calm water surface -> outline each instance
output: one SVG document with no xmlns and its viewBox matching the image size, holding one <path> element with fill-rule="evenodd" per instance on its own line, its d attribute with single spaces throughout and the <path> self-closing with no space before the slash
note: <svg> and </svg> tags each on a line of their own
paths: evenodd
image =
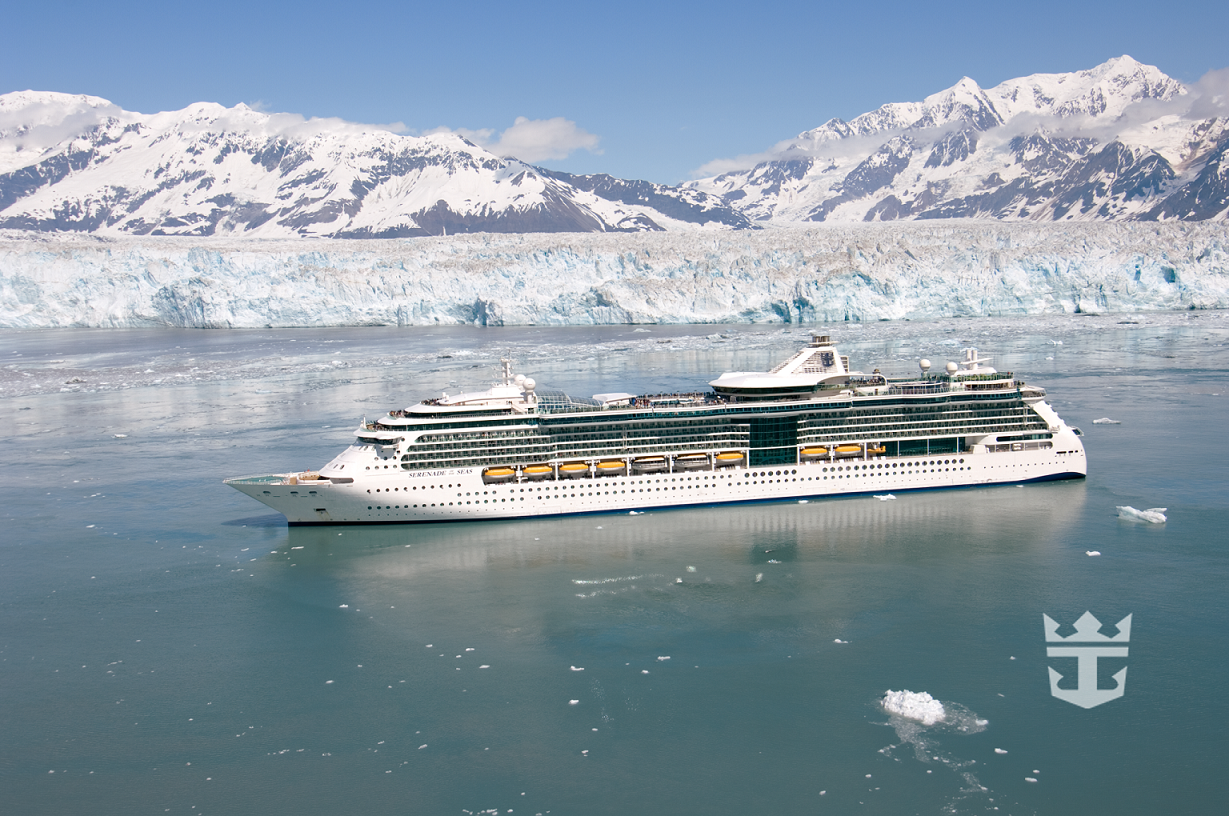
<svg viewBox="0 0 1229 816">
<path fill-rule="evenodd" d="M 68 331 L 0 333 L 0 456 L 8 486 L 0 553 L 0 812 L 16 814 L 501 814 L 986 813 L 1043 814 L 1220 812 L 1229 669 L 1226 532 L 1229 527 L 1229 320 L 1220 312 L 1123 317 L 1080 317 L 826 326 L 856 366 L 908 373 L 921 355 L 943 362 L 968 344 L 1048 391 L 1060 415 L 1084 429 L 1091 470 L 1087 481 L 760 505 L 495 523 L 287 530 L 283 518 L 220 484 L 223 477 L 321 466 L 348 442 L 356 421 L 446 390 L 483 387 L 505 353 L 538 382 L 578 393 L 693 388 L 725 370 L 763 370 L 804 344 L 810 327 L 625 327 L 570 329 L 360 329 L 269 331 Z M 1085 711 L 1050 696 L 1046 668 L 1075 669 L 1045 655 L 1042 612 L 1068 625 L 1087 609 L 1109 624 L 1134 614 L 1129 659 L 1102 661 L 1102 679 L 1129 665 L 1125 697 Z M 889 717 L 877 703 L 887 689 L 925 691 L 946 703 L 950 722 L 929 727 Z M 1119 519 L 1115 506 L 1168 507 L 1168 523 L 1157 526 Z"/>
</svg>

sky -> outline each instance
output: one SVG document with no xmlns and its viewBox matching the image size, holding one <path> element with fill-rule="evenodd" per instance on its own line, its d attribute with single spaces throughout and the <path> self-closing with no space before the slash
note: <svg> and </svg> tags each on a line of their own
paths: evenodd
<svg viewBox="0 0 1229 816">
<path fill-rule="evenodd" d="M 409 136 L 452 129 L 491 149 L 557 170 L 677 183 L 695 177 L 701 167 L 737 155 L 757 153 L 837 116 L 847 120 L 888 102 L 920 100 L 969 76 L 985 88 L 1027 74 L 1083 70 L 1125 53 L 1188 84 L 1229 64 L 1229 2 L 1189 0 L 1176 15 L 1157 2 L 1035 2 L 1027 4 L 933 0 L 929 3 L 729 2 L 468 2 L 458 3 L 374 0 L 273 2 L 122 0 L 107 3 L 46 0 L 40 3 L 9 3 L 1 15 L 8 35 L 0 52 L 0 93 L 30 89 L 100 96 L 127 110 L 151 114 L 201 101 L 390 126 Z"/>
</svg>

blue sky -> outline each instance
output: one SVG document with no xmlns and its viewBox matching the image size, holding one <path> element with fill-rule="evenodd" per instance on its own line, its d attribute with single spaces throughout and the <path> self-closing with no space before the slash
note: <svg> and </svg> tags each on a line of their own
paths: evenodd
<svg viewBox="0 0 1229 816">
<path fill-rule="evenodd" d="M 623 2 L 429 3 L 375 0 L 279 2 L 45 2 L 8 5 L 3 14 L 7 35 L 0 53 L 0 92 L 30 89 L 99 95 L 128 110 L 150 113 L 203 101 L 256 104 L 266 110 L 373 123 L 402 123 L 409 134 L 444 128 L 474 132 L 490 141 L 545 139 L 556 149 L 537 163 L 556 169 L 676 183 L 710 161 L 759 151 L 836 116 L 847 119 L 887 102 L 918 100 L 969 75 L 985 88 L 1023 74 L 1086 69 L 1126 53 L 1186 83 L 1229 65 L 1229 3 L 1194 0 L 1173 14 L 1158 2 L 1039 2 L 1020 4 L 936 0 L 930 3 L 710 2 Z"/>
</svg>

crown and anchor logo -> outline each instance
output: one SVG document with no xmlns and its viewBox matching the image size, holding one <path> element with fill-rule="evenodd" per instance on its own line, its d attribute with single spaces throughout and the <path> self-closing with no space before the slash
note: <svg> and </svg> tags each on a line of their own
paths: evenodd
<svg viewBox="0 0 1229 816">
<path fill-rule="evenodd" d="M 1101 657 L 1127 657 L 1128 646 L 1108 645 L 1129 643 L 1132 618 L 1129 614 L 1117 623 L 1118 634 L 1112 637 L 1100 634 L 1101 622 L 1087 610 L 1075 623 L 1075 633 L 1066 639 L 1058 635 L 1059 624 L 1043 612 L 1043 617 L 1047 643 L 1087 644 L 1085 645 L 1047 646 L 1047 657 L 1077 657 L 1078 686 L 1074 689 L 1061 689 L 1058 685 L 1063 676 L 1048 666 L 1052 696 L 1086 709 L 1101 705 L 1124 695 L 1127 667 L 1112 675 L 1117 685 L 1109 689 L 1098 689 L 1097 659 Z"/>
</svg>

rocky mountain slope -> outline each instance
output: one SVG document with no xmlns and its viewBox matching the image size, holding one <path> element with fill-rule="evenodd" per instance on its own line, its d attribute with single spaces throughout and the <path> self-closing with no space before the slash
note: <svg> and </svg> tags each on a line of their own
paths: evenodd
<svg viewBox="0 0 1229 816">
<path fill-rule="evenodd" d="M 0 228 L 110 235 L 245 235 L 251 237 L 408 237 L 476 232 L 627 232 L 750 226 L 745 216 L 703 192 L 613 180 L 608 183 L 547 172 L 512 159 L 502 159 L 456 135 L 402 136 L 380 128 L 258 112 L 241 105 L 231 108 L 201 102 L 180 111 L 150 115 L 127 112 L 98 97 L 21 92 L 0 96 Z"/>
<path fill-rule="evenodd" d="M 847 122 L 834 119 L 779 146 L 755 166 L 690 183 L 691 189 L 719 196 L 754 221 L 776 223 L 883 221 L 903 219 L 974 218 L 1045 220 L 1224 220 L 1229 212 L 1229 120 L 1224 99 L 1186 87 L 1157 69 L 1123 56 L 1086 71 L 1063 74 L 1036 74 L 984 89 L 968 78 L 918 103 L 892 103 Z"/>
</svg>

